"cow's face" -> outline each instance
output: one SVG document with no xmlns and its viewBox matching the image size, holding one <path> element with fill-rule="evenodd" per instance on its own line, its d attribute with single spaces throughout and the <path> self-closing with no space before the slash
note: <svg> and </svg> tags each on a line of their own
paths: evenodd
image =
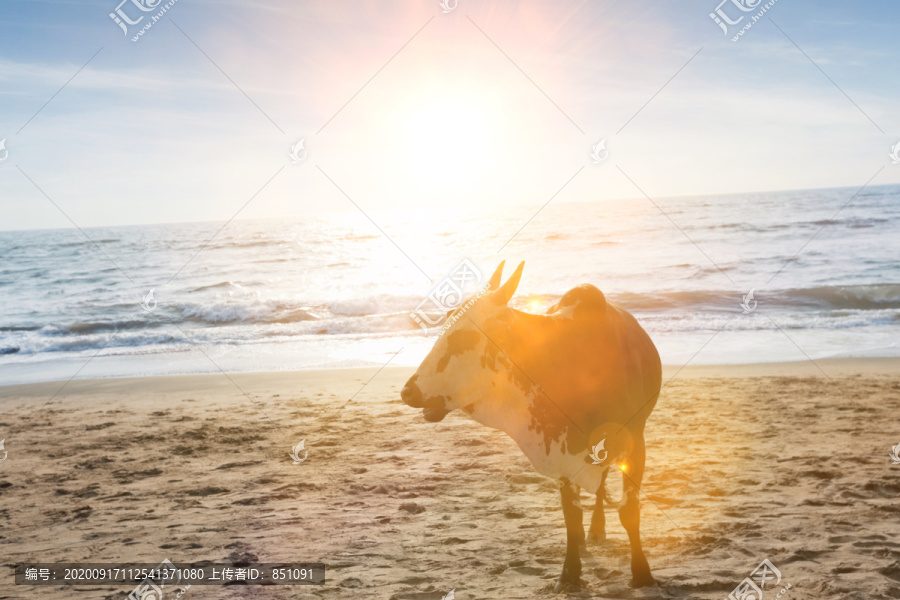
<svg viewBox="0 0 900 600">
<path fill-rule="evenodd" d="M 428 355 L 402 389 L 401 398 L 409 406 L 423 409 L 423 417 L 430 422 L 441 421 L 451 410 L 464 409 L 471 413 L 477 403 L 491 391 L 494 372 L 485 366 L 488 346 L 503 345 L 509 328 L 510 310 L 507 306 L 519 283 L 524 263 L 520 264 L 508 281 L 500 286 L 503 265 L 502 261 L 488 284 L 488 293 L 479 298 L 466 310 L 458 309 L 448 317 L 454 321 L 438 339 Z"/>
</svg>

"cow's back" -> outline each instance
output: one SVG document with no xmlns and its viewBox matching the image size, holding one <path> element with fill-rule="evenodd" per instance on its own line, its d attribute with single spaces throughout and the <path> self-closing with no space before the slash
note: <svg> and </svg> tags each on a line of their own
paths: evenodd
<svg viewBox="0 0 900 600">
<path fill-rule="evenodd" d="M 627 423 L 630 429 L 642 428 L 655 403 L 661 384 L 661 367 L 658 352 L 647 334 L 630 313 L 607 300 L 599 289 L 585 283 L 570 290 L 550 310 L 550 318 L 534 322 L 539 330 L 531 341 L 524 339 L 519 343 L 530 349 L 521 355 L 525 372 L 538 374 L 532 377 L 553 404 L 586 432 L 605 423 Z"/>
</svg>

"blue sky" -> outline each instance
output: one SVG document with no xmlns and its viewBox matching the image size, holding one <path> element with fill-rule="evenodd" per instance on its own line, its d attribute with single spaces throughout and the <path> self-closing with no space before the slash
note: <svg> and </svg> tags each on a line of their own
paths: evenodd
<svg viewBox="0 0 900 600">
<path fill-rule="evenodd" d="M 135 43 L 109 17 L 117 1 L 6 0 L 0 21 L 0 132 L 10 156 L 0 164 L 0 229 L 65 227 L 88 226 L 228 219 L 242 207 L 240 218 L 295 216 L 356 209 L 346 196 L 368 211 L 545 203 L 559 188 L 558 202 L 641 197 L 634 184 L 653 197 L 785 189 L 900 183 L 900 165 L 892 165 L 887 153 L 900 138 L 900 71 L 896 67 L 900 5 L 888 1 L 859 3 L 780 0 L 737 42 L 730 41 L 708 16 L 718 2 L 582 1 L 512 3 L 460 0 L 456 9 L 444 15 L 437 1 L 377 2 L 211 2 L 180 0 Z M 602 138 L 611 152 L 605 163 L 594 166 L 587 153 Z M 302 137 L 310 155 L 294 165 L 287 152 Z M 129 1 L 122 9 L 135 16 L 141 14 Z M 730 2 L 722 10 L 741 15 Z"/>
</svg>

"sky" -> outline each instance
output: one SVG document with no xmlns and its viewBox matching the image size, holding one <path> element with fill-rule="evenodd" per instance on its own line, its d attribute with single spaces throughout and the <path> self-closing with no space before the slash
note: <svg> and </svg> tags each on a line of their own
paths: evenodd
<svg viewBox="0 0 900 600">
<path fill-rule="evenodd" d="M 900 183 L 900 168 L 888 155 L 900 138 L 899 4 L 888 0 L 867 2 L 779 0 L 735 42 L 730 39 L 765 3 L 745 13 L 729 0 L 720 7 L 730 19 L 745 18 L 726 35 L 710 17 L 717 0 L 505 2 L 461 0 L 446 14 L 437 0 L 327 2 L 178 0 L 135 42 L 132 38 L 166 3 L 153 0 L 5 0 L 0 17 L 0 164 L 0 230 L 306 216 L 333 211 L 431 211 L 596 200 L 613 200 Z M 125 32 L 108 16 L 118 8 L 130 19 L 145 18 Z M 608 153 L 596 165 L 589 153 L 603 139 Z"/>
</svg>

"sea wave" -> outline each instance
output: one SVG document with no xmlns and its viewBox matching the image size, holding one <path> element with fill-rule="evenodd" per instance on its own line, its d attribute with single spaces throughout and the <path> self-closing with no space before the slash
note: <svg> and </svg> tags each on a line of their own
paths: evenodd
<svg viewBox="0 0 900 600">
<path fill-rule="evenodd" d="M 436 278 L 427 285 L 399 253 L 378 251 L 384 241 L 378 230 L 350 227 L 343 218 L 233 222 L 217 236 L 221 222 L 90 229 L 91 243 L 78 231 L 0 232 L 0 252 L 5 258 L 0 277 L 0 366 L 38 360 L 37 353 L 50 353 L 61 360 L 147 352 L 178 352 L 196 343 L 224 353 L 272 343 L 272 357 L 291 344 L 310 348 L 315 360 L 350 359 L 383 339 L 416 345 L 436 332 L 423 332 L 409 317 L 431 289 L 463 255 L 487 269 L 502 258 L 512 261 L 528 260 L 520 290 L 510 305 L 527 312 L 543 312 L 576 282 L 595 282 L 611 301 L 631 311 L 654 338 L 707 341 L 709 329 L 747 330 L 733 339 L 753 339 L 775 323 L 786 331 L 804 329 L 835 353 L 853 347 L 849 338 L 868 340 L 873 332 L 885 339 L 900 326 L 900 269 L 897 262 L 897 237 L 891 226 L 900 216 L 900 186 L 868 188 L 834 218 L 834 214 L 857 190 L 814 190 L 670 200 L 663 204 L 687 238 L 665 218 L 644 218 L 645 211 L 627 203 L 574 203 L 561 210 L 551 204 L 498 256 L 496 252 L 534 213 L 530 210 L 452 216 L 386 226 L 399 246 Z M 740 305 L 750 290 L 749 282 L 758 282 L 752 302 L 757 309 L 747 315 Z M 155 285 L 157 306 L 147 313 L 137 305 Z M 797 256 L 776 280 L 777 289 L 764 286 L 771 272 Z M 741 289 L 729 287 L 719 268 L 696 250 L 699 245 Z M 114 258 L 135 282 L 127 282 L 103 254 Z M 288 359 L 271 358 L 277 368 L 294 366 Z M 265 358 L 269 349 L 249 355 Z M 172 274 L 191 257 L 190 266 Z M 821 236 L 804 246 L 821 229 Z"/>
<path fill-rule="evenodd" d="M 216 325 L 243 323 L 288 323 L 315 320 L 319 318 L 306 306 L 296 306 L 281 300 L 242 302 L 238 301 L 228 302 L 214 302 L 210 304 L 192 303 L 185 303 L 177 305 L 182 319 L 188 321 Z"/>
<path fill-rule="evenodd" d="M 172 325 L 191 328 L 216 328 L 236 332 L 235 327 L 256 327 L 255 334 L 236 333 L 237 340 L 268 335 L 338 335 L 342 334 L 415 331 L 419 328 L 408 316 L 424 299 L 413 295 L 377 295 L 319 303 L 286 298 L 262 299 L 253 293 L 234 298 L 226 297 L 204 301 L 178 303 L 171 307 L 162 305 L 153 314 L 119 307 L 118 318 L 97 313 L 87 320 L 41 326 L 24 324 L 0 326 L 6 347 L 20 346 L 25 351 L 46 344 L 34 344 L 34 338 L 48 339 L 45 350 L 71 349 L 71 346 L 100 347 L 111 334 L 123 339 L 129 334 L 146 334 L 150 342 Z M 870 284 L 770 290 L 756 288 L 753 299 L 761 311 L 790 316 L 790 326 L 834 328 L 896 322 L 900 316 L 900 284 Z M 710 316 L 740 314 L 745 293 L 733 290 L 694 290 L 653 293 L 606 292 L 610 301 L 634 313 L 641 320 L 678 330 L 705 329 Z M 533 292 L 512 301 L 512 307 L 528 312 L 540 312 L 560 299 L 559 294 Z M 542 309 L 530 308 L 535 301 Z"/>
<path fill-rule="evenodd" d="M 900 308 L 900 284 L 869 284 L 871 285 L 828 286 L 774 290 L 754 289 L 754 300 L 773 308 L 801 308 L 825 310 L 875 310 Z M 689 309 L 693 307 L 720 308 L 731 308 L 742 302 L 742 293 L 737 291 L 713 290 L 696 290 L 655 294 L 613 293 L 609 294 L 610 299 L 625 308 L 645 311 L 679 309 Z"/>
</svg>

